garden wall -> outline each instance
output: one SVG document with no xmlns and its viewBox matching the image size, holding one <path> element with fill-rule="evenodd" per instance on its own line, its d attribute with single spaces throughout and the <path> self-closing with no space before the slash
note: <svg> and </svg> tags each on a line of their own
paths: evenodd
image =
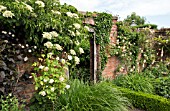
<svg viewBox="0 0 170 111">
<path fill-rule="evenodd" d="M 110 56 L 108 53 L 108 60 L 105 68 L 102 73 L 102 75 L 104 78 L 108 78 L 112 79 L 116 76 L 114 76 L 114 72 L 116 69 L 119 63 L 119 61 L 116 56 Z M 117 32 L 117 28 L 116 23 L 118 19 L 117 17 L 113 17 L 113 25 L 111 29 L 110 36 L 110 45 L 112 45 L 116 43 Z"/>
</svg>

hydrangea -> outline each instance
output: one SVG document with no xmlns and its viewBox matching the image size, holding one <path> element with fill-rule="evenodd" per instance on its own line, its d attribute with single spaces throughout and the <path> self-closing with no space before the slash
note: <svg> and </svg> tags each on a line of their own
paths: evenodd
<svg viewBox="0 0 170 111">
<path fill-rule="evenodd" d="M 72 13 L 72 16 L 76 18 L 79 18 L 77 14 L 76 13 Z"/>
<path fill-rule="evenodd" d="M 73 17 L 72 13 L 70 12 L 66 12 L 67 16 L 72 17 Z"/>
<path fill-rule="evenodd" d="M 66 60 L 65 62 L 65 59 L 62 59 L 60 60 L 62 64 L 65 64 Z"/>
<path fill-rule="evenodd" d="M 76 29 L 80 29 L 81 25 L 77 23 L 75 23 L 73 24 Z"/>
<path fill-rule="evenodd" d="M 72 56 L 70 55 L 68 55 L 68 60 L 72 60 Z"/>
<path fill-rule="evenodd" d="M 40 64 L 39 69 L 43 69 L 45 67 L 41 65 Z"/>
<path fill-rule="evenodd" d="M 84 26 L 84 28 L 88 31 L 90 31 L 90 28 L 88 26 Z"/>
<path fill-rule="evenodd" d="M 8 8 L 2 5 L 0 5 L 0 12 L 2 12 L 2 11 L 7 9 Z"/>
<path fill-rule="evenodd" d="M 51 79 L 49 81 L 50 84 L 54 83 L 54 81 L 55 80 Z"/>
<path fill-rule="evenodd" d="M 60 15 L 62 14 L 58 11 L 51 10 L 53 14 L 58 15 L 56 14 Z"/>
<path fill-rule="evenodd" d="M 79 64 L 80 63 L 80 59 L 76 56 L 75 57 L 75 64 Z"/>
<path fill-rule="evenodd" d="M 58 44 L 54 44 L 55 48 L 58 50 L 62 50 L 62 47 Z"/>
<path fill-rule="evenodd" d="M 58 37 L 58 33 L 56 31 L 52 31 L 51 33 L 50 31 L 51 36 L 56 37 Z"/>
<path fill-rule="evenodd" d="M 49 80 L 45 79 L 42 81 L 46 82 Z"/>
<path fill-rule="evenodd" d="M 52 86 L 51 91 L 54 92 L 55 88 L 53 87 Z"/>
<path fill-rule="evenodd" d="M 84 53 L 84 51 L 80 46 L 79 50 L 80 54 Z"/>
<path fill-rule="evenodd" d="M 25 8 L 31 12 L 33 12 L 33 8 L 29 5 L 25 3 L 22 3 L 27 7 Z"/>
<path fill-rule="evenodd" d="M 75 55 L 76 55 L 76 53 L 72 48 L 70 51 L 70 54 Z"/>
<path fill-rule="evenodd" d="M 66 85 L 66 89 L 69 89 L 70 87 L 70 85 Z"/>
<path fill-rule="evenodd" d="M 52 34 L 47 32 L 43 32 L 42 36 L 43 34 L 43 38 L 45 38 L 51 40 L 52 38 Z"/>
<path fill-rule="evenodd" d="M 45 67 L 44 70 L 46 72 L 50 69 L 47 67 Z"/>
<path fill-rule="evenodd" d="M 53 44 L 52 43 L 48 41 L 49 42 L 44 43 L 44 47 L 45 46 L 48 48 L 52 48 L 53 46 Z"/>
<path fill-rule="evenodd" d="M 8 18 L 9 17 L 11 18 L 15 15 L 10 11 L 5 11 L 3 14 L 4 17 Z"/>
<path fill-rule="evenodd" d="M 44 91 L 42 91 L 38 93 L 41 95 L 44 96 L 46 95 L 46 92 Z"/>
<path fill-rule="evenodd" d="M 80 32 L 76 30 L 76 35 L 79 36 L 80 34 Z"/>
<path fill-rule="evenodd" d="M 45 6 L 44 2 L 40 1 L 39 1 L 34 2 L 40 6 L 38 7 L 45 7 Z"/>
</svg>

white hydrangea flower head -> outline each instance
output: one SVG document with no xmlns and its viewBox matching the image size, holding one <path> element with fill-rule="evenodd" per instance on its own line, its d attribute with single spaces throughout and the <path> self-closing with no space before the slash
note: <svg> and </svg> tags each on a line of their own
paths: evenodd
<svg viewBox="0 0 170 111">
<path fill-rule="evenodd" d="M 73 24 L 76 29 L 80 29 L 81 25 L 77 23 L 75 23 Z"/>
<path fill-rule="evenodd" d="M 43 32 L 42 36 L 44 36 L 42 37 L 50 40 L 52 39 L 52 34 L 48 32 Z"/>
<path fill-rule="evenodd" d="M 34 2 L 40 6 L 38 7 L 45 7 L 45 6 L 44 2 L 37 0 L 39 1 Z"/>
<path fill-rule="evenodd" d="M 44 96 L 46 95 L 46 92 L 44 91 L 42 91 L 38 93 L 41 95 Z"/>
<path fill-rule="evenodd" d="M 45 46 L 48 48 L 52 48 L 53 46 L 53 44 L 52 43 L 48 41 L 49 42 L 44 43 L 44 47 Z"/>
<path fill-rule="evenodd" d="M 60 62 L 63 64 L 65 64 L 66 60 L 65 62 L 65 59 L 61 59 Z"/>
<path fill-rule="evenodd" d="M 75 18 L 79 18 L 79 17 L 76 13 L 72 13 L 72 16 Z"/>
<path fill-rule="evenodd" d="M 54 86 L 53 88 L 52 86 L 51 91 L 54 92 L 55 90 Z"/>
<path fill-rule="evenodd" d="M 67 16 L 72 17 L 73 17 L 73 14 L 70 12 L 66 12 Z"/>
<path fill-rule="evenodd" d="M 61 12 L 53 10 L 51 10 L 53 14 L 57 15 L 61 15 Z"/>
<path fill-rule="evenodd" d="M 84 28 L 88 31 L 90 31 L 90 28 L 88 26 L 84 26 Z"/>
<path fill-rule="evenodd" d="M 54 37 L 58 37 L 59 34 L 55 31 L 53 31 L 49 33 Z"/>
<path fill-rule="evenodd" d="M 45 67 L 44 70 L 46 72 L 50 69 L 47 67 Z"/>
<path fill-rule="evenodd" d="M 14 15 L 12 12 L 7 10 L 8 11 L 3 12 L 3 16 L 7 18 L 10 18 L 8 17 L 12 18 Z"/>
<path fill-rule="evenodd" d="M 55 80 L 51 79 L 49 81 L 50 84 L 54 83 L 54 81 Z"/>
<path fill-rule="evenodd" d="M 2 5 L 0 5 L 0 12 L 2 12 L 2 11 L 7 9 L 8 8 Z"/>
<path fill-rule="evenodd" d="M 84 53 L 83 47 L 82 49 L 80 46 L 79 50 L 80 54 Z"/>
<path fill-rule="evenodd" d="M 75 64 L 79 64 L 80 63 L 80 59 L 76 56 L 75 57 Z"/>
<path fill-rule="evenodd" d="M 41 65 L 40 64 L 39 69 L 43 69 L 45 67 Z"/>
<path fill-rule="evenodd" d="M 79 36 L 80 34 L 80 32 L 76 30 L 76 35 Z"/>
<path fill-rule="evenodd" d="M 76 55 L 76 53 L 72 48 L 70 51 L 70 54 L 75 55 Z"/>
<path fill-rule="evenodd" d="M 27 7 L 25 8 L 31 12 L 33 12 L 33 7 L 32 7 L 29 5 L 25 3 L 22 3 Z"/>
<path fill-rule="evenodd" d="M 66 87 L 64 88 L 69 89 L 70 87 L 70 85 L 66 85 Z"/>
<path fill-rule="evenodd" d="M 45 79 L 42 81 L 46 82 L 49 80 Z"/>
<path fill-rule="evenodd" d="M 28 61 L 28 57 L 26 56 L 24 59 L 25 62 Z"/>
<path fill-rule="evenodd" d="M 61 46 L 58 44 L 54 44 L 55 48 L 58 50 L 63 50 Z"/>
<path fill-rule="evenodd" d="M 68 55 L 68 60 L 72 60 L 72 56 L 70 55 Z"/>
</svg>

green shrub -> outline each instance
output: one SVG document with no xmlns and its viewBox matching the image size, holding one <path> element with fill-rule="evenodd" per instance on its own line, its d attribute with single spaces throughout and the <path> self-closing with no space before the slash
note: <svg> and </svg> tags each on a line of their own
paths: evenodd
<svg viewBox="0 0 170 111">
<path fill-rule="evenodd" d="M 1 96 L 0 105 L 0 111 L 23 111 L 23 105 L 19 105 L 18 99 L 15 97 L 11 97 L 13 96 L 9 95 L 5 97 Z"/>
<path fill-rule="evenodd" d="M 119 86 L 119 88 L 115 86 L 114 88 L 118 88 L 118 91 L 119 89 L 122 93 L 123 91 L 123 96 L 127 97 L 131 102 L 133 105 L 134 106 L 137 108 L 143 109 L 149 111 L 170 111 L 170 101 L 167 99 L 160 96 L 155 95 L 151 94 L 149 94 L 141 92 L 137 92 L 124 88 L 120 88 Z"/>
<path fill-rule="evenodd" d="M 99 83 L 96 84 L 91 86 L 82 82 L 79 81 L 79 80 L 75 80 L 71 82 L 71 87 L 65 94 L 60 96 L 56 105 L 57 108 L 56 111 L 95 111 L 128 111 L 127 109 L 130 104 L 127 99 L 128 98 L 121 97 L 120 92 L 115 88 L 105 82 Z"/>
<path fill-rule="evenodd" d="M 155 83 L 154 81 L 155 93 L 157 94 L 164 97 L 169 98 L 170 98 L 170 77 L 163 77 L 156 79 Z"/>
<path fill-rule="evenodd" d="M 139 74 L 130 74 L 128 75 L 120 75 L 116 77 L 113 81 L 114 84 L 118 86 L 130 89 L 136 91 L 140 91 L 148 93 L 152 93 L 154 92 L 154 88 L 151 82 L 151 79 L 150 79 Z"/>
</svg>

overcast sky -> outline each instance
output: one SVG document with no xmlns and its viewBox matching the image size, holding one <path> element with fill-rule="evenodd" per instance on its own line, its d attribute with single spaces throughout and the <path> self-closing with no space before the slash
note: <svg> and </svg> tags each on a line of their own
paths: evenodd
<svg viewBox="0 0 170 111">
<path fill-rule="evenodd" d="M 136 12 L 137 14 L 146 18 L 147 23 L 150 23 L 157 24 L 159 29 L 163 27 L 168 28 L 166 27 L 170 28 L 170 0 L 60 0 L 62 4 L 65 3 L 75 6 L 79 11 L 89 11 L 93 12 L 94 11 L 103 12 L 107 12 L 112 14 L 113 15 L 119 15 L 120 20 L 122 20 L 132 13 L 132 12 Z"/>
</svg>

